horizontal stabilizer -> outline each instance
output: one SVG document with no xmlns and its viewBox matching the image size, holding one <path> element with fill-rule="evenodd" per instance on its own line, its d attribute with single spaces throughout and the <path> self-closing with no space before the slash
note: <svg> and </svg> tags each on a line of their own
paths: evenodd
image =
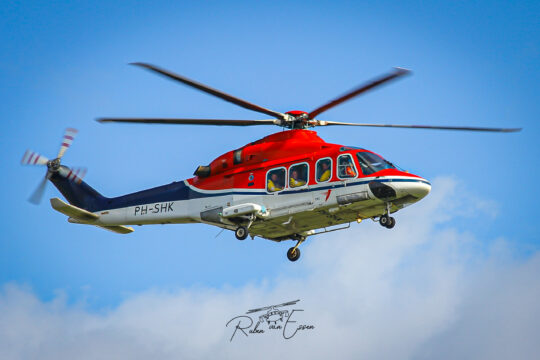
<svg viewBox="0 0 540 360">
<path fill-rule="evenodd" d="M 96 225 L 92 223 L 99 219 L 99 216 L 95 214 L 88 211 L 67 203 L 58 198 L 50 198 L 51 205 L 55 210 L 69 217 L 68 221 L 73 223 L 77 223 L 93 225 L 116 233 L 123 234 L 127 234 L 132 232 L 135 230 L 133 228 L 120 225 Z"/>
<path fill-rule="evenodd" d="M 99 216 L 86 210 L 77 207 L 67 203 L 58 198 L 50 198 L 51 205 L 55 210 L 63 214 L 81 221 L 90 221 L 98 220 Z"/>
<path fill-rule="evenodd" d="M 128 234 L 134 231 L 135 230 L 131 227 L 124 226 L 120 225 L 112 226 L 96 225 L 96 226 L 116 233 L 123 234 Z"/>
</svg>

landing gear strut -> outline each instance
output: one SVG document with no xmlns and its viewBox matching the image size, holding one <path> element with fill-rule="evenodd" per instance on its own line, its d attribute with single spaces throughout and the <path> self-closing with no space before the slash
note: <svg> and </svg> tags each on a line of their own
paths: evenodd
<svg viewBox="0 0 540 360">
<path fill-rule="evenodd" d="M 298 249 L 299 245 L 305 241 L 305 238 L 299 238 L 296 246 L 290 248 L 287 252 L 287 258 L 291 261 L 293 262 L 298 260 L 300 256 L 300 249 Z"/>
<path fill-rule="evenodd" d="M 391 217 L 390 214 L 390 203 L 387 203 L 387 207 L 386 214 L 380 216 L 379 221 L 380 225 L 389 229 L 391 229 L 395 226 L 396 222 L 395 218 Z"/>
<path fill-rule="evenodd" d="M 247 228 L 243 226 L 239 226 L 235 231 L 235 235 L 238 240 L 245 240 L 249 234 Z"/>
</svg>

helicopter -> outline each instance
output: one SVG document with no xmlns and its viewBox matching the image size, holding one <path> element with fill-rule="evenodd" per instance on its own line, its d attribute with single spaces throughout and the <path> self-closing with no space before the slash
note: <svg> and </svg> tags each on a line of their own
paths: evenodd
<svg viewBox="0 0 540 360">
<path fill-rule="evenodd" d="M 70 223 L 93 225 L 121 234 L 127 234 L 134 231 L 130 225 L 203 223 L 234 231 L 237 240 L 259 237 L 277 242 L 292 240 L 297 244 L 286 251 L 289 261 L 297 261 L 300 256 L 299 246 L 310 236 L 349 228 L 351 223 L 371 219 L 390 230 L 397 224 L 392 214 L 424 198 L 431 191 L 431 183 L 423 177 L 404 171 L 374 152 L 358 147 L 327 143 L 310 128 L 322 126 L 348 126 L 500 132 L 517 132 L 521 128 L 501 128 L 353 123 L 319 120 L 319 115 L 340 104 L 410 73 L 407 69 L 397 68 L 342 95 L 310 112 L 295 110 L 283 113 L 265 108 L 148 63 L 132 63 L 135 65 L 249 110 L 264 114 L 272 118 L 259 120 L 163 118 L 98 118 L 98 122 L 227 126 L 246 126 L 269 125 L 280 126 L 283 130 L 230 151 L 216 158 L 207 165 L 199 165 L 191 178 L 117 197 L 105 197 L 82 180 L 87 171 L 62 165 L 61 160 L 77 133 L 75 129 L 66 129 L 58 155 L 53 160 L 29 150 L 23 155 L 22 164 L 47 166 L 46 175 L 29 200 L 38 204 L 48 181 L 52 182 L 68 202 L 55 198 L 49 199 L 53 209 L 67 216 Z"/>
</svg>

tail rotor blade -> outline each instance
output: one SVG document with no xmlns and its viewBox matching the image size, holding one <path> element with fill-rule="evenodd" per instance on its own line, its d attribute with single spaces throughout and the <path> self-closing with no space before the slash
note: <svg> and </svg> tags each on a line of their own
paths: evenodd
<svg viewBox="0 0 540 360">
<path fill-rule="evenodd" d="M 85 168 L 68 168 L 63 166 L 59 169 L 59 173 L 63 176 L 67 178 L 67 179 L 79 184 L 87 173 L 87 169 Z"/>
<path fill-rule="evenodd" d="M 67 128 L 65 132 L 59 152 L 57 156 L 57 158 L 62 158 L 67 148 L 69 148 L 72 143 L 74 138 L 78 131 L 75 129 L 71 128 Z"/>
<path fill-rule="evenodd" d="M 29 150 L 27 150 L 21 160 L 21 164 L 26 165 L 46 165 L 49 160 L 45 157 L 33 151 Z"/>
<path fill-rule="evenodd" d="M 76 173 L 76 177 L 75 180 L 77 183 L 81 183 L 83 179 L 87 172 L 87 169 L 85 168 L 76 169 L 79 171 Z"/>
<path fill-rule="evenodd" d="M 47 175 L 46 175 L 32 194 L 28 200 L 30 202 L 36 205 L 40 203 L 44 193 L 47 183 L 47 179 L 48 181 Z"/>
</svg>

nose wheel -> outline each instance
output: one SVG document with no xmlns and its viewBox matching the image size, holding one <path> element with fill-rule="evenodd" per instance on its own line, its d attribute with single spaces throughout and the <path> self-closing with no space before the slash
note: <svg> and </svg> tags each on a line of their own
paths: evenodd
<svg viewBox="0 0 540 360">
<path fill-rule="evenodd" d="M 395 226 L 396 222 L 395 218 L 387 215 L 382 215 L 379 219 L 379 221 L 380 225 L 389 229 L 391 229 Z"/>
<path fill-rule="evenodd" d="M 389 229 L 391 229 L 395 226 L 396 222 L 395 218 L 394 218 L 390 216 L 391 204 L 387 202 L 386 207 L 386 214 L 380 216 L 379 221 L 380 225 Z"/>
</svg>

